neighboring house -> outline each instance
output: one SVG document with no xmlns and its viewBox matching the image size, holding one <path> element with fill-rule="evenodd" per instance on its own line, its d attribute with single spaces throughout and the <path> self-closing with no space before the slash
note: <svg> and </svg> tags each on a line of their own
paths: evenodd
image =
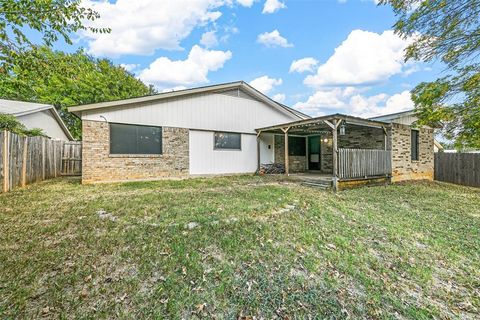
<svg viewBox="0 0 480 320">
<path fill-rule="evenodd" d="M 66 141 L 74 139 L 55 108 L 51 105 L 26 102 L 0 99 L 0 113 L 10 114 L 14 116 L 28 129 L 32 129 L 37 128 L 42 129 L 47 136 L 53 139 Z"/>
<path fill-rule="evenodd" d="M 379 119 L 365 119 L 338 114 L 315 118 L 311 118 L 297 111 L 274 101 L 243 82 L 230 83 L 166 93 L 152 96 L 73 107 L 68 109 L 82 119 L 83 129 L 82 182 L 89 183 L 108 181 L 142 180 L 200 175 L 254 173 L 264 164 L 280 163 L 284 165 L 286 173 L 300 173 L 329 176 L 335 187 L 353 180 L 391 179 L 395 181 L 433 178 L 433 128 L 413 128 L 403 114 L 384 116 Z"/>
</svg>

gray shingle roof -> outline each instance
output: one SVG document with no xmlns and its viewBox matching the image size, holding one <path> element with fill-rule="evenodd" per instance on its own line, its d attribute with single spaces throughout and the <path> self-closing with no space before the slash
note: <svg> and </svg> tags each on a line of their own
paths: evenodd
<svg viewBox="0 0 480 320">
<path fill-rule="evenodd" d="M 15 116 L 19 116 L 54 108 L 53 106 L 45 104 L 34 103 L 19 101 L 8 100 L 4 99 L 0 99 L 0 113 L 10 114 Z"/>
</svg>

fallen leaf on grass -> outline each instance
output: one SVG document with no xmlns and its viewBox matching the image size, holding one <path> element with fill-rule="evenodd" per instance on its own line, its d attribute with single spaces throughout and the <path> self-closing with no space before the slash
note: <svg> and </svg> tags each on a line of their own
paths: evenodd
<svg viewBox="0 0 480 320">
<path fill-rule="evenodd" d="M 330 243 L 326 245 L 327 249 L 332 250 L 336 250 L 337 249 L 335 245 Z"/>
<path fill-rule="evenodd" d="M 51 309 L 51 308 L 47 306 L 47 307 L 42 308 L 42 315 L 48 315 L 50 313 Z"/>
<path fill-rule="evenodd" d="M 85 289 L 82 289 L 79 293 L 80 297 L 82 298 L 86 298 L 88 296 L 88 292 L 87 289 L 83 288 Z"/>
<path fill-rule="evenodd" d="M 196 311 L 194 312 L 198 313 L 202 313 L 205 310 L 206 304 L 207 303 L 201 303 L 203 304 L 199 304 L 195 306 Z"/>
</svg>

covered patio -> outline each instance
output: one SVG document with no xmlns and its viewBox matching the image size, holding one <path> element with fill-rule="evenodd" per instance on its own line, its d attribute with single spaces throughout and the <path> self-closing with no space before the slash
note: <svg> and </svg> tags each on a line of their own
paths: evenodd
<svg viewBox="0 0 480 320">
<path fill-rule="evenodd" d="M 258 153 L 258 170 L 262 167 L 260 141 L 263 135 L 274 135 L 274 164 L 283 164 L 285 175 L 294 174 L 296 178 L 303 179 L 307 181 L 328 181 L 329 177 L 334 190 L 350 184 L 360 184 L 378 179 L 388 181 L 392 171 L 391 158 L 391 145 L 389 136 L 390 128 L 388 123 L 339 114 L 325 116 L 257 129 Z"/>
</svg>

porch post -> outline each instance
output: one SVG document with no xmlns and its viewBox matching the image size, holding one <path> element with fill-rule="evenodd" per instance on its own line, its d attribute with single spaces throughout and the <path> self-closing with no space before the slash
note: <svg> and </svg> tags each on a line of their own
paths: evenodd
<svg viewBox="0 0 480 320">
<path fill-rule="evenodd" d="M 257 166 L 257 174 L 261 173 L 260 172 L 261 161 L 260 160 L 261 156 L 260 155 L 260 138 L 261 132 L 260 130 L 257 134 Z"/>
<path fill-rule="evenodd" d="M 388 136 L 387 129 L 384 127 L 382 127 L 384 135 L 384 149 L 386 152 L 387 148 L 387 140 Z"/>
<path fill-rule="evenodd" d="M 291 127 L 284 128 L 282 128 L 282 130 L 284 133 L 284 142 L 285 156 L 284 154 L 285 162 L 285 173 L 288 177 L 289 173 L 289 158 L 288 139 L 288 132 L 290 128 Z"/>
<path fill-rule="evenodd" d="M 332 149 L 333 163 L 333 190 L 337 192 L 338 184 L 338 156 L 337 125 L 337 119 L 333 119 L 332 122 L 333 126 L 332 131 L 333 138 L 332 136 L 332 143 L 333 151 Z"/>
</svg>

